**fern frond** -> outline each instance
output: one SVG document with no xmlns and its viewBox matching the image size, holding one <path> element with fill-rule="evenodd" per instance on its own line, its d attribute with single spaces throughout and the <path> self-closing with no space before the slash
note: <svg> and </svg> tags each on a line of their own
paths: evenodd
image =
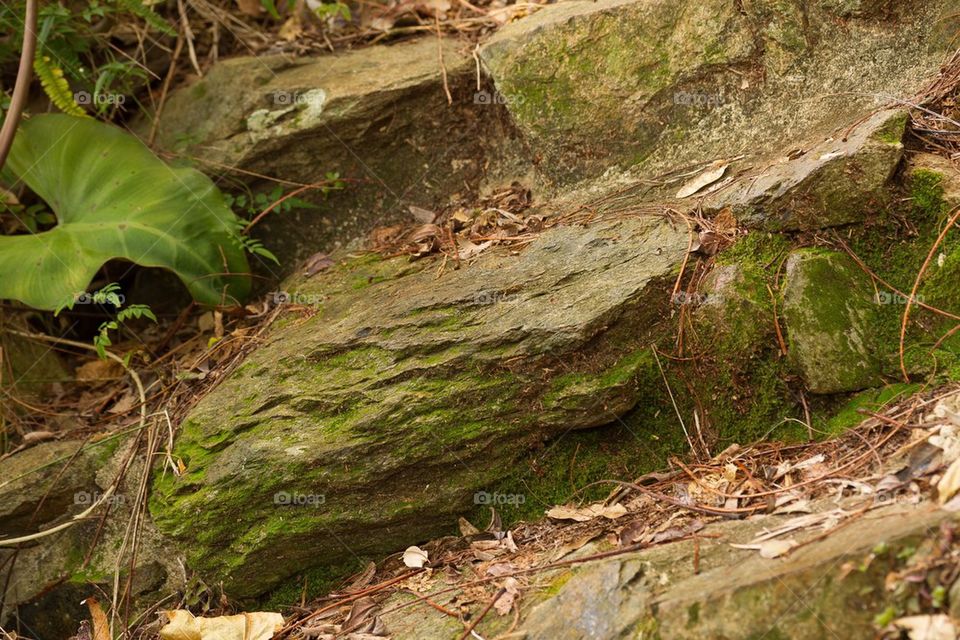
<svg viewBox="0 0 960 640">
<path fill-rule="evenodd" d="M 44 91 L 53 104 L 64 113 L 75 116 L 88 117 L 85 111 L 76 103 L 68 82 L 65 78 L 62 70 L 51 62 L 50 57 L 39 54 L 35 57 L 33 67 Z"/>
<path fill-rule="evenodd" d="M 173 36 L 177 36 L 177 31 L 142 0 L 115 0 L 116 5 L 120 8 L 142 19 L 151 27 L 158 31 L 167 35 Z"/>
</svg>

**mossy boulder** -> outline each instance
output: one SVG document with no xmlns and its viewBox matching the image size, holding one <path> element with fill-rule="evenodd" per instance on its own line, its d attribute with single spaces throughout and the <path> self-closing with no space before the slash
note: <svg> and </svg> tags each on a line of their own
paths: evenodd
<svg viewBox="0 0 960 640">
<path fill-rule="evenodd" d="M 960 203 L 960 173 L 951 161 L 944 157 L 928 153 L 916 153 L 911 155 L 904 171 L 905 182 L 915 208 L 922 212 L 936 215 Z"/>
<path fill-rule="evenodd" d="M 787 260 L 783 298 L 783 313 L 786 323 L 790 353 L 799 368 L 810 391 L 820 394 L 854 391 L 881 384 L 881 364 L 876 354 L 873 331 L 878 327 L 877 306 L 883 301 L 875 297 L 869 278 L 846 254 L 824 250 L 806 249 L 793 252 Z"/>
<path fill-rule="evenodd" d="M 480 56 L 508 110 L 537 153 L 539 174 L 547 184 L 570 184 L 618 170 L 646 178 L 654 185 L 665 175 L 687 170 L 691 164 L 746 155 L 750 161 L 776 159 L 771 151 L 791 142 L 834 134 L 839 122 L 848 124 L 868 115 L 889 96 L 910 96 L 935 72 L 952 45 L 948 25 L 956 8 L 951 0 L 910 4 L 910 9 L 882 11 L 873 2 L 832 2 L 763 0 L 749 3 L 625 0 L 575 0 L 547 6 L 531 16 L 505 26 L 481 48 Z M 666 189 L 656 197 L 677 191 L 676 183 L 668 180 Z"/>
<path fill-rule="evenodd" d="M 644 154 L 654 146 L 665 115 L 686 103 L 686 95 L 680 95 L 689 78 L 712 76 L 713 89 L 720 97 L 736 83 L 730 67 L 744 63 L 756 49 L 746 22 L 733 4 L 719 0 L 700 2 L 601 0 L 564 2 L 542 10 L 531 17 L 503 27 L 482 49 L 482 59 L 520 128 L 545 157 L 544 170 L 555 178 L 574 173 L 584 163 L 596 166 L 608 158 Z"/>
<path fill-rule="evenodd" d="M 643 399 L 641 380 L 654 376 L 648 344 L 667 328 L 654 320 L 666 310 L 670 277 L 687 251 L 687 231 L 660 220 L 650 218 L 598 224 L 586 229 L 561 227 L 546 232 L 518 257 L 492 251 L 467 268 L 436 278 L 435 267 L 412 266 L 403 258 L 381 261 L 355 259 L 304 282 L 289 284 L 296 300 L 316 302 L 316 313 L 299 319 L 293 311 L 247 360 L 195 407 L 182 424 L 173 453 L 187 468 L 179 479 L 167 473 L 154 481 L 150 510 L 159 529 L 181 542 L 192 567 L 238 596 L 255 596 L 308 566 L 338 563 L 345 555 L 387 553 L 448 530 L 458 515 L 475 508 L 473 493 L 496 482 L 528 450 L 554 435 L 613 421 Z"/>
</svg>

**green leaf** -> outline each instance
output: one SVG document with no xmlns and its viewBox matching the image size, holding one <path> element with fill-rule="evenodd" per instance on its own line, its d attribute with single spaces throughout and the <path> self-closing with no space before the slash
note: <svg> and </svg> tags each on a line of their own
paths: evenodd
<svg viewBox="0 0 960 640">
<path fill-rule="evenodd" d="M 277 10 L 274 0 L 261 0 L 261 4 L 274 19 L 280 19 L 280 16 Z"/>
<path fill-rule="evenodd" d="M 10 170 L 47 202 L 57 217 L 58 226 L 42 233 L 0 237 L 0 299 L 15 299 L 36 308 L 51 310 L 69 302 L 76 292 L 84 291 L 100 267 L 110 259 L 124 259 L 143 266 L 165 268 L 177 274 L 198 302 L 211 305 L 240 303 L 250 290 L 249 269 L 241 242 L 234 231 L 239 222 L 212 181 L 194 168 L 170 168 L 134 137 L 113 126 L 90 119 L 48 113 L 31 118 L 20 125 L 7 163 Z"/>
<path fill-rule="evenodd" d="M 255 254 L 266 258 L 278 265 L 280 265 L 280 263 L 276 256 L 269 250 L 262 246 L 256 246 L 252 250 Z"/>
</svg>

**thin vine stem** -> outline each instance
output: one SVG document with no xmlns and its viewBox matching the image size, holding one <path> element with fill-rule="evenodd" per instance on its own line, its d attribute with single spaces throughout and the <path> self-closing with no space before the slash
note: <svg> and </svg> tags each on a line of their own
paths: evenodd
<svg viewBox="0 0 960 640">
<path fill-rule="evenodd" d="M 9 153 L 27 98 L 32 77 L 32 66 L 36 51 L 37 41 L 36 29 L 38 10 L 38 0 L 27 0 L 24 27 L 23 44 L 17 77 L 11 99 L 0 134 L 0 169 L 2 169 Z"/>
</svg>

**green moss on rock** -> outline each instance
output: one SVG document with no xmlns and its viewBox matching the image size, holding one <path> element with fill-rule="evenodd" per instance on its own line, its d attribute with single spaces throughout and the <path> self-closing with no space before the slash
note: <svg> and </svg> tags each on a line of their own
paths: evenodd
<svg viewBox="0 0 960 640">
<path fill-rule="evenodd" d="M 880 365 L 873 342 L 873 329 L 877 322 L 876 313 L 877 303 L 873 298 L 873 290 L 868 278 L 845 254 L 808 249 L 795 251 L 787 261 L 783 309 L 791 354 L 803 374 L 808 387 L 814 393 L 834 393 L 858 390 L 881 383 Z"/>
</svg>

